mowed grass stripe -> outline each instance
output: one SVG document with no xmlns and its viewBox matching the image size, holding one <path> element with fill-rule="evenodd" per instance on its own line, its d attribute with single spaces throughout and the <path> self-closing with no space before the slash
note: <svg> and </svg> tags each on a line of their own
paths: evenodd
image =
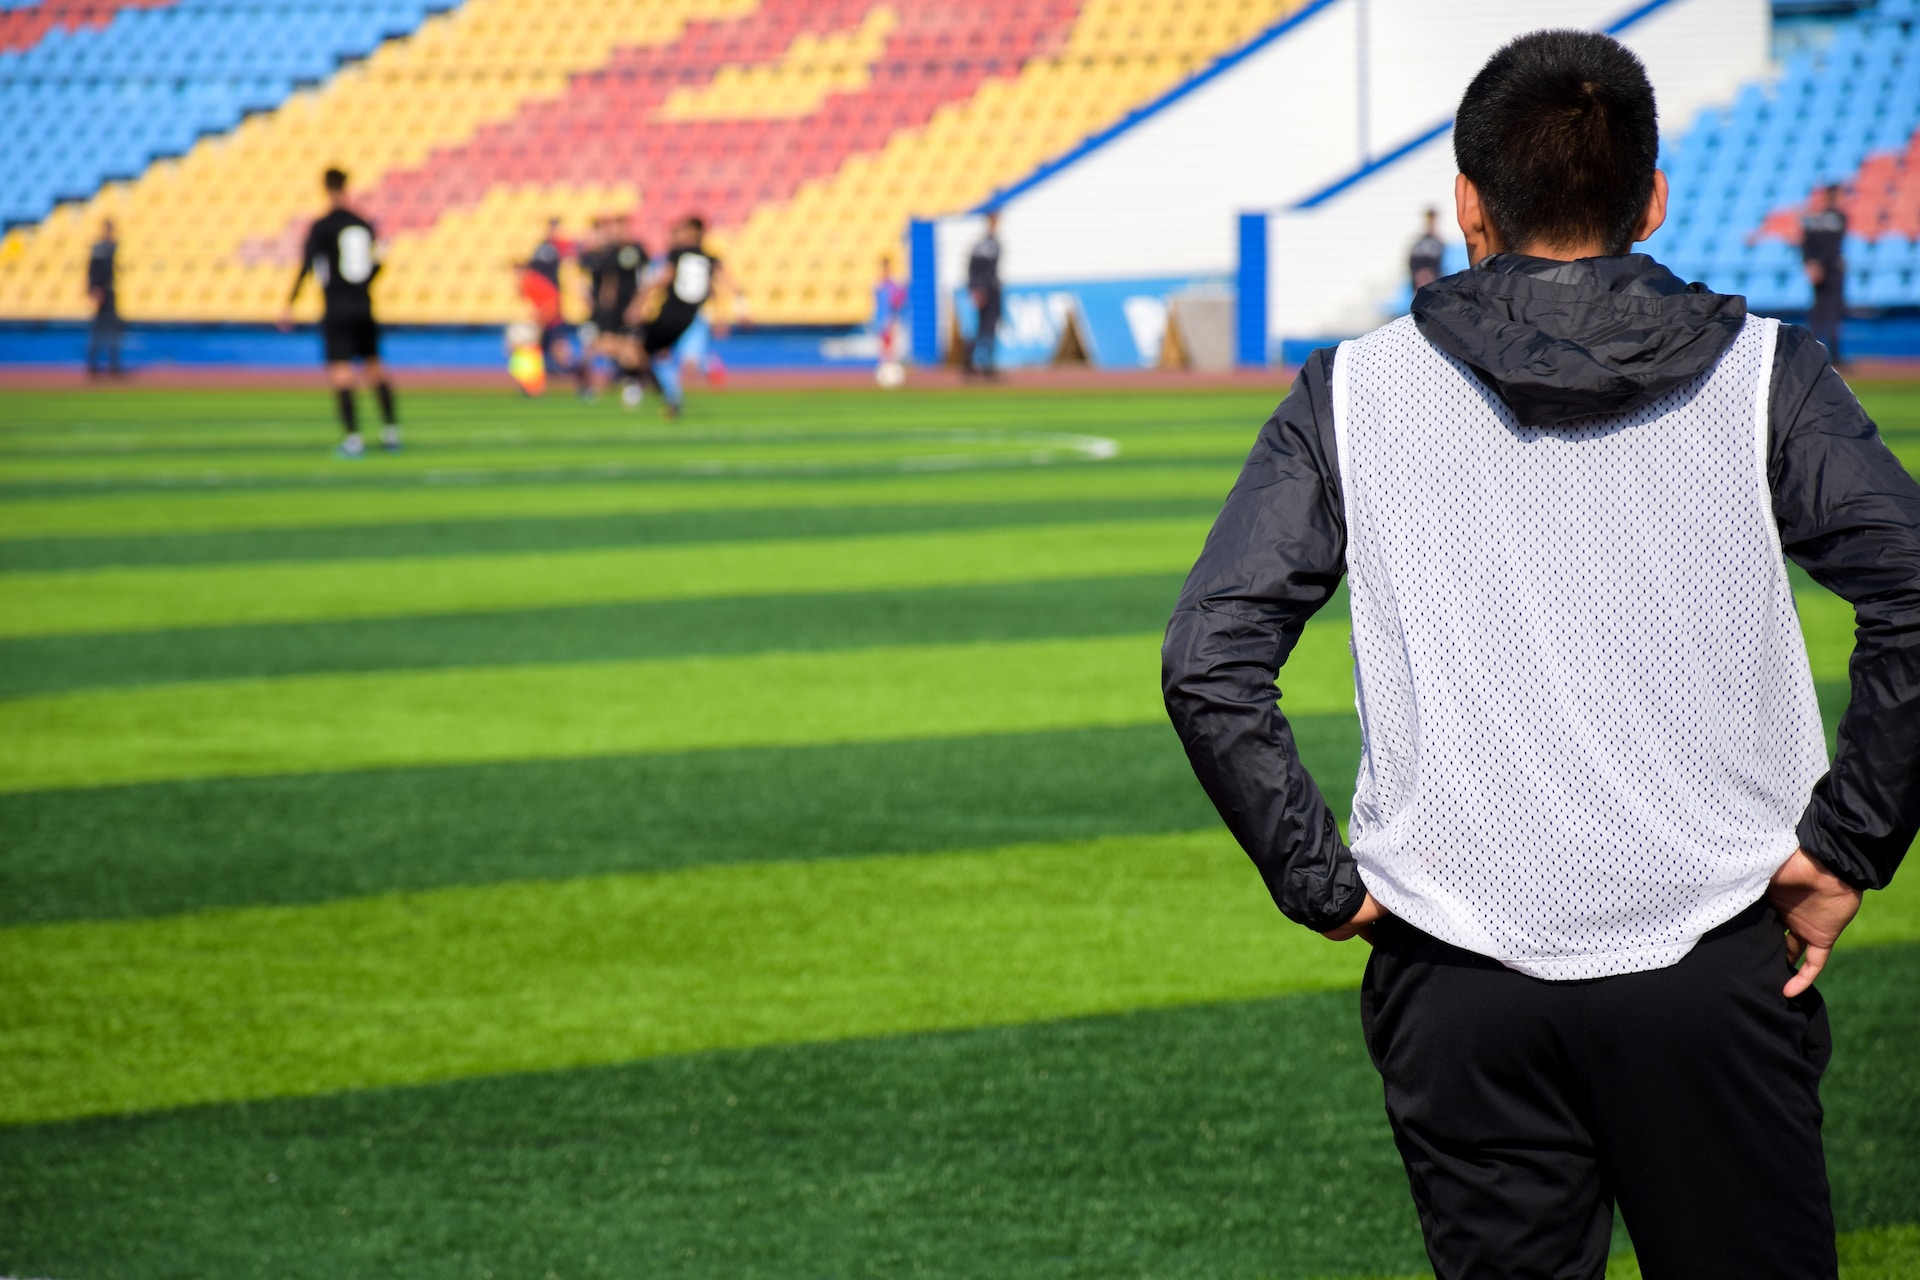
<svg viewBox="0 0 1920 1280">
<path fill-rule="evenodd" d="M 707 868 L 676 873 L 451 889 L 312 906 L 206 913 L 159 920 L 31 926 L 0 931 L 0 976 L 12 996 L 0 1011 L 0 1122 L 15 1123 L 215 1101 L 305 1094 L 736 1047 L 994 1024 L 1352 985 L 1365 955 L 1284 925 L 1230 838 L 1209 832 L 926 856 Z"/>
<path fill-rule="evenodd" d="M 217 906 L 311 902 L 395 890 L 736 863 L 911 852 L 1202 828 L 1216 820 L 1171 732 L 1156 722 L 1127 727 L 788 748 L 769 748 L 188 782 L 0 795 L 0 924 L 161 915 Z M 1350 807 L 1359 751 L 1359 728 L 1351 713 L 1302 715 L 1291 716 L 1297 746 L 1333 811 L 1343 819 Z M 1821 687 L 1830 727 L 1847 700 L 1844 684 Z"/>
<path fill-rule="evenodd" d="M 331 675 L 81 692 L 0 702 L 0 792 L 173 780 L 756 746 L 875 741 L 1162 722 L 1156 634 L 1087 639 L 873 648 L 864 650 L 364 675 Z M 1345 629 L 1320 623 L 1303 638 L 1289 685 L 1289 709 L 1308 714 L 1341 710 L 1352 701 Z"/>
<path fill-rule="evenodd" d="M 0 540 L 0 572 L 148 566 L 371 558 L 385 556 L 472 555 L 759 540 L 781 537 L 829 537 L 1141 519 L 1211 519 L 1218 509 L 1218 495 L 1202 497 L 1032 503 L 1015 502 L 779 508 L 389 523 L 380 525 L 219 532 Z"/>
<path fill-rule="evenodd" d="M 205 913 L 154 920 L 40 925 L 0 931 L 0 974 L 15 997 L 0 1014 L 0 1123 L 23 1123 L 204 1102 L 298 1095 L 742 1047 L 999 1024 L 1349 986 L 1358 981 L 1365 948 L 1333 945 L 1280 919 L 1232 840 L 1215 831 L 908 857 L 704 868 L 685 872 L 449 889 L 308 906 Z M 1853 949 L 1920 939 L 1920 884 L 1874 894 L 1848 938 Z"/>
<path fill-rule="evenodd" d="M 1292 1280 L 1424 1270 L 1417 1225 L 1348 991 L 1165 1009 L 1011 1027 L 704 1054 L 605 1067 L 77 1121 L 10 1130 L 0 1137 L 0 1262 L 11 1274 L 166 1280 L 380 1276 L 656 1275 L 782 1280 L 797 1274 L 1086 1277 L 1149 1274 Z M 1846 1280 L 1910 1280 L 1920 1243 L 1920 1211 L 1920 1034 L 1908 993 L 1920 984 L 1920 947 L 1844 951 L 1823 983 L 1839 1044 L 1823 1086 L 1827 1144 Z"/>
<path fill-rule="evenodd" d="M 0 615 L 0 636 L 77 634 L 333 619 L 428 615 L 633 600 L 665 600 L 1114 576 L 1183 570 L 1192 562 L 1209 524 L 1205 519 L 1106 522 L 953 532 L 774 540 L 687 546 L 464 557 L 393 557 L 314 563 L 20 573 L 0 579 L 7 607 Z"/>
<path fill-rule="evenodd" d="M 1161 723 L 1135 727 L 796 748 L 774 748 L 180 783 L 0 796 L 0 923 L 165 915 L 212 907 L 313 902 L 397 890 L 750 862 L 788 861 L 1201 829 L 1216 821 L 1171 731 Z M 1358 750 L 1358 728 L 1350 716 L 1297 719 L 1296 735 L 1339 812 L 1345 812 Z"/>
<path fill-rule="evenodd" d="M 889 440 L 697 441 L 641 449 L 602 441 L 571 446 L 455 447 L 414 444 L 398 457 L 369 456 L 358 464 L 377 473 L 366 478 L 415 482 L 496 475 L 670 476 L 720 473 L 822 475 L 926 469 L 943 470 L 1074 464 L 1112 455 L 1111 442 L 1093 437 L 1079 442 L 1060 433 L 1011 431 L 1000 441 L 955 442 L 940 435 Z M 342 472 L 323 441 L 301 451 L 219 451 L 203 453 L 15 457 L 6 459 L 0 475 L 9 486 L 118 484 L 175 485 L 281 483 L 331 465 L 333 480 L 359 480 Z"/>
<path fill-rule="evenodd" d="M 741 478 L 658 481 L 480 484 L 412 487 L 400 502 L 387 488 L 293 489 L 119 494 L 0 501 L 0 539 L 82 538 L 278 529 L 333 529 L 420 523 L 688 513 L 1018 503 L 1037 504 L 1178 499 L 1222 500 L 1232 480 L 1231 467 L 1210 471 L 1179 467 L 1102 466 L 1002 472 L 931 473 L 849 479 Z"/>
<path fill-rule="evenodd" d="M 1025 582 L 903 590 L 639 602 L 432 616 L 0 639 L 0 696 L 13 697 L 74 689 L 194 680 L 505 664 L 582 662 L 696 654 L 724 654 L 938 641 L 952 642 L 1140 632 L 1162 624 L 1179 590 L 1180 576 L 1167 573 L 1082 581 Z"/>
<path fill-rule="evenodd" d="M 1102 467 L 985 472 L 934 473 L 848 479 L 754 478 L 572 483 L 513 483 L 414 487 L 400 502 L 385 488 L 292 489 L 122 494 L 0 501 L 0 539 L 119 537 L 152 533 L 172 535 L 272 529 L 335 529 L 433 522 L 670 515 L 675 513 L 965 505 L 992 503 L 1071 504 L 1077 502 L 1222 499 L 1232 479 L 1231 468 L 1208 471 L 1179 467 Z"/>
<path fill-rule="evenodd" d="M 1086 388 L 915 388 L 880 396 L 868 388 L 819 388 L 805 391 L 732 388 L 722 395 L 693 388 L 687 418 L 676 428 L 644 413 L 636 417 L 605 401 L 585 405 L 562 396 L 527 402 L 503 382 L 497 390 L 411 389 L 401 386 L 405 424 L 452 440 L 487 439 L 507 433 L 574 434 L 596 431 L 614 437 L 649 431 L 665 436 L 714 430 L 881 432 L 910 427 L 965 429 L 998 424 L 1057 424 L 1069 430 L 1123 430 L 1216 425 L 1265 415 L 1286 391 L 1286 378 L 1276 373 L 1269 387 L 1090 390 Z M 131 394 L 110 389 L 11 394 L 0 438 L 31 438 L 50 430 L 128 438 L 255 434 L 264 423 L 282 428 L 290 438 L 328 439 L 335 430 L 331 402 L 317 374 L 312 389 L 216 391 L 141 387 Z"/>
<path fill-rule="evenodd" d="M 953 643 L 1143 633 L 1163 624 L 1181 586 L 1178 574 L 1091 580 L 614 604 L 408 618 L 0 639 L 0 698 L 148 684 L 346 672 L 397 671 L 471 666 L 566 663 L 861 647 L 928 642 Z"/>
</svg>

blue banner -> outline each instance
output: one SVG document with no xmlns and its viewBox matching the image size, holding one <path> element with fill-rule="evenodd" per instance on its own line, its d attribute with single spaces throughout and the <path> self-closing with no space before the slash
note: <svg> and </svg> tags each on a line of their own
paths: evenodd
<svg viewBox="0 0 1920 1280">
<path fill-rule="evenodd" d="M 1071 326 L 1089 363 L 1101 368 L 1134 369 L 1157 365 L 1166 330 L 1169 296 L 1193 288 L 1219 289 L 1232 283 L 1224 275 L 1111 281 L 1008 285 L 1003 290 L 1002 315 L 994 346 L 1000 367 L 1013 368 L 1051 364 L 1060 353 Z M 963 344 L 972 342 L 978 316 L 966 288 L 956 288 L 951 297 Z"/>
</svg>

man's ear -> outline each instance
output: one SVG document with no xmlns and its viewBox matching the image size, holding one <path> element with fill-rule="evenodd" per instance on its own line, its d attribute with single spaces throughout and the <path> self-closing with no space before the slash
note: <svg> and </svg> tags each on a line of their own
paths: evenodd
<svg viewBox="0 0 1920 1280">
<path fill-rule="evenodd" d="M 1644 241 L 1652 237 L 1664 223 L 1667 211 L 1669 195 L 1669 186 L 1667 178 L 1663 171 L 1656 169 L 1651 194 L 1640 224 L 1633 237 L 1635 243 Z"/>
<path fill-rule="evenodd" d="M 1466 241 L 1469 263 L 1474 265 L 1504 250 L 1496 233 L 1486 217 L 1480 194 L 1474 183 L 1463 174 L 1457 174 L 1455 182 L 1456 216 L 1459 227 Z"/>
</svg>

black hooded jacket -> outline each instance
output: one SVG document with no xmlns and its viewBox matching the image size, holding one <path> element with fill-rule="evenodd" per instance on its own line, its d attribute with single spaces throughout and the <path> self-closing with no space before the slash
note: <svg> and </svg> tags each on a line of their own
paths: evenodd
<svg viewBox="0 0 1920 1280">
<path fill-rule="evenodd" d="M 1365 889 L 1327 803 L 1304 768 L 1275 694 L 1276 677 L 1310 617 L 1333 596 L 1344 573 L 1346 541 L 1329 386 L 1332 349 L 1312 354 L 1286 399 L 1265 424 L 1183 590 L 1163 646 L 1163 685 L 1168 711 L 1204 787 L 1287 917 L 1316 930 L 1334 929 L 1358 910 Z M 1859 628 L 1850 669 L 1852 693 L 1831 771 L 1816 784 L 1797 831 L 1804 849 L 1850 885 L 1884 887 L 1920 828 L 1920 487 L 1895 458 L 1819 344 L 1803 328 L 1781 326 L 1771 382 L 1769 480 L 1783 547 L 1815 580 L 1854 605 Z M 1505 253 L 1419 290 L 1412 309 L 1417 327 L 1430 342 L 1465 362 L 1529 426 L 1550 426 L 1638 407 L 1708 370 L 1736 337 L 1747 314 L 1744 300 L 1683 283 L 1647 256 L 1637 254 L 1563 262 Z"/>
</svg>

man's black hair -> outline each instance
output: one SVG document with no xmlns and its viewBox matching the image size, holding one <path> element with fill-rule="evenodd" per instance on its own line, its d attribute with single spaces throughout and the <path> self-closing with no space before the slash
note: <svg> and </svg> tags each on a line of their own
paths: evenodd
<svg viewBox="0 0 1920 1280">
<path fill-rule="evenodd" d="M 336 166 L 326 170 L 323 176 L 324 189 L 331 193 L 339 193 L 345 190 L 347 183 L 347 174 Z"/>
<path fill-rule="evenodd" d="M 705 219 L 699 215 L 688 215 L 682 220 L 684 225 L 698 235 L 704 236 L 706 229 Z"/>
<path fill-rule="evenodd" d="M 1549 29 L 1521 36 L 1497 51 L 1473 79 L 1459 106 L 1453 132 L 1457 167 L 1478 189 L 1485 214 L 1505 248 L 1564 247 L 1597 241 L 1609 255 L 1628 252 L 1652 194 L 1659 144 L 1655 96 L 1642 62 L 1620 42 L 1599 33 Z"/>
</svg>

